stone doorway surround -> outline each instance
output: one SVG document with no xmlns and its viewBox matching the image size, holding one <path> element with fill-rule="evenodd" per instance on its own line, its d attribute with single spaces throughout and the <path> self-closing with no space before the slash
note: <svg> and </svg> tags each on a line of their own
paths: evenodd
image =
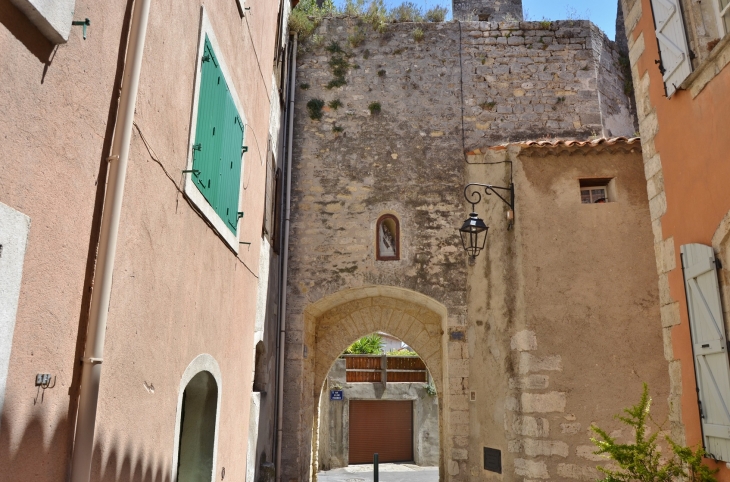
<svg viewBox="0 0 730 482">
<path fill-rule="evenodd" d="M 299 451 L 303 480 L 316 480 L 316 458 L 312 456 L 312 447 L 317 447 L 318 427 L 317 407 L 326 376 L 340 354 L 353 342 L 361 337 L 377 331 L 384 331 L 402 340 L 414 349 L 425 362 L 432 376 L 438 393 L 440 457 L 439 480 L 447 480 L 450 465 L 447 461 L 447 454 L 452 454 L 452 435 L 457 436 L 454 424 L 463 418 L 462 412 L 452 413 L 451 401 L 462 395 L 464 383 L 463 365 L 467 360 L 449 359 L 449 350 L 459 358 L 467 356 L 461 346 L 450 347 L 446 307 L 434 299 L 412 290 L 389 286 L 366 286 L 336 292 L 306 306 L 302 312 L 304 324 L 301 391 L 299 395 L 290 392 L 285 395 L 286 413 L 293 414 L 299 412 L 297 418 L 285 417 L 285 433 L 289 433 L 292 440 L 299 438 L 302 442 Z M 459 461 L 449 461 L 458 467 Z M 455 342 L 460 343 L 458 335 Z M 305 463 L 309 468 L 304 471 Z M 455 390 L 446 389 L 453 386 Z"/>
</svg>

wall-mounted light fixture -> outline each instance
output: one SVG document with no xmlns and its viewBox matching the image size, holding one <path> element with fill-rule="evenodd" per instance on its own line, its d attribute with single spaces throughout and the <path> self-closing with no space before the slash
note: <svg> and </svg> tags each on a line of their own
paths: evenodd
<svg viewBox="0 0 730 482">
<path fill-rule="evenodd" d="M 469 183 L 465 188 L 464 193 L 464 197 L 472 206 L 472 211 L 467 219 L 459 230 L 464 249 L 473 261 L 485 246 L 489 227 L 485 223 L 476 212 L 476 205 L 482 200 L 482 196 L 479 191 L 483 188 L 485 194 L 489 196 L 494 194 L 510 207 L 507 216 L 509 222 L 508 229 L 511 228 L 514 222 L 514 203 L 515 197 L 514 188 L 514 184 L 510 183 L 509 187 L 502 187 L 489 184 L 473 183 Z M 504 197 L 499 191 L 506 193 Z"/>
</svg>

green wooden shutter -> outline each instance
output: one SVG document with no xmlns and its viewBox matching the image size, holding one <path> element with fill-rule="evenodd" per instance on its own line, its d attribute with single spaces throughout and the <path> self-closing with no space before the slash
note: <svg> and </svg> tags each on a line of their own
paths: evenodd
<svg viewBox="0 0 730 482">
<path fill-rule="evenodd" d="M 193 177 L 195 184 L 208 202 L 233 233 L 237 234 L 239 196 L 243 135 L 243 125 L 211 44 L 206 35 L 201 70 L 201 79 L 193 157 Z"/>
<path fill-rule="evenodd" d="M 229 91 L 226 97 L 223 136 L 223 147 L 220 165 L 221 185 L 219 193 L 219 214 L 234 234 L 237 230 L 242 151 L 244 127 Z"/>
<path fill-rule="evenodd" d="M 688 244 L 681 247 L 682 258 L 695 366 L 702 427 L 705 449 L 711 457 L 728 462 L 730 458 L 730 367 L 727 350 L 727 342 L 713 248 L 700 244 Z"/>
</svg>

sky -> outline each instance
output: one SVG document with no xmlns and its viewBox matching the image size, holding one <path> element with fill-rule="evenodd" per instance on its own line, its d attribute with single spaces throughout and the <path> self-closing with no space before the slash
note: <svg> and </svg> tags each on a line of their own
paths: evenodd
<svg viewBox="0 0 730 482">
<path fill-rule="evenodd" d="M 611 40 L 615 38 L 615 22 L 618 2 L 609 0 L 598 1 L 594 0 L 523 0 L 523 8 L 526 15 L 526 20 L 532 20 L 536 21 L 543 20 L 587 19 L 591 20 L 603 30 Z M 441 4 L 450 8 L 451 0 L 409 0 L 425 9 Z M 403 0 L 385 0 L 387 7 L 393 7 L 402 4 Z M 335 0 L 335 4 L 339 6 L 343 5 L 345 0 Z"/>
</svg>

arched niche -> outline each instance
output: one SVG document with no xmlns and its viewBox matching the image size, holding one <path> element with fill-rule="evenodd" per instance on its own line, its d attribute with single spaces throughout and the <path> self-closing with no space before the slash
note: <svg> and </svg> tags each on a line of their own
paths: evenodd
<svg viewBox="0 0 730 482">
<path fill-rule="evenodd" d="M 181 378 L 178 397 L 171 482 L 206 482 L 215 480 L 217 452 L 217 439 L 221 399 L 221 373 L 218 364 L 213 357 L 207 354 L 200 354 L 187 367 Z"/>
<path fill-rule="evenodd" d="M 377 219 L 376 226 L 376 259 L 380 261 L 391 261 L 400 259 L 400 223 L 398 218 L 392 214 L 384 214 Z"/>
</svg>

